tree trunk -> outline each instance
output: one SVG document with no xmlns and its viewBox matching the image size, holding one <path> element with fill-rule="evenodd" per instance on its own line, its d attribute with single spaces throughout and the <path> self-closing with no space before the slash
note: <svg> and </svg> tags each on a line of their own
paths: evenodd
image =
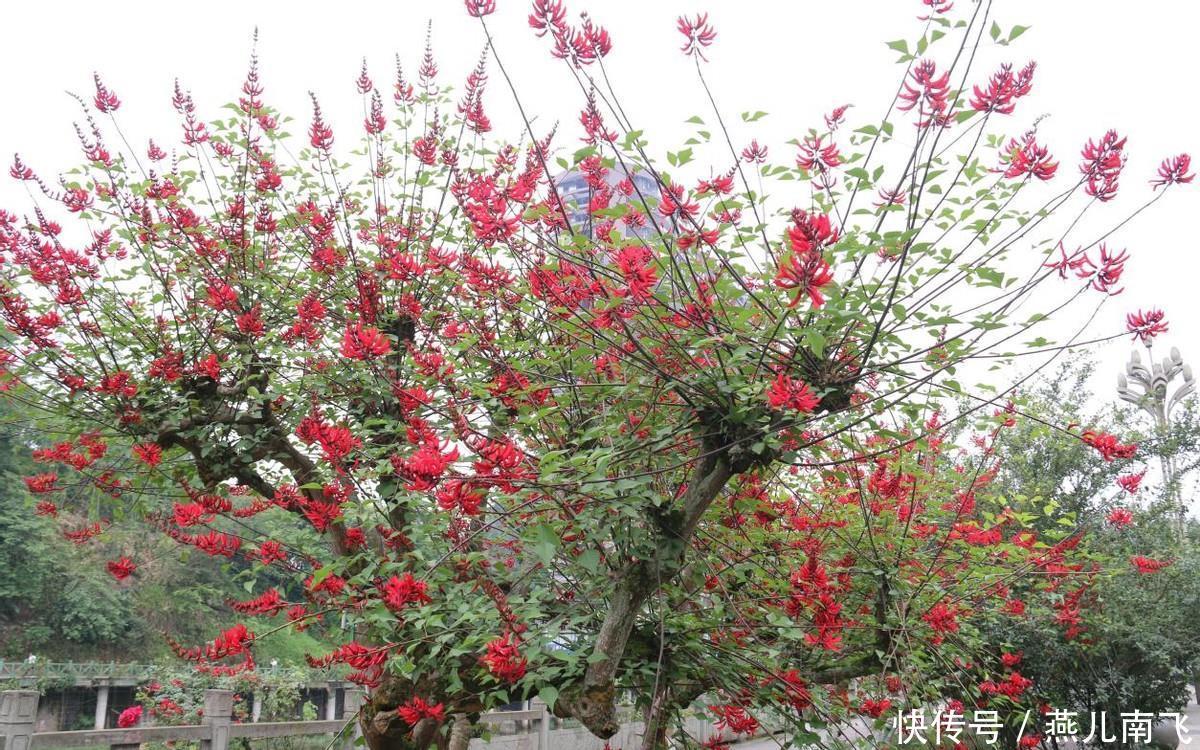
<svg viewBox="0 0 1200 750">
<path fill-rule="evenodd" d="M 609 739 L 620 730 L 616 715 L 616 677 L 621 659 L 638 616 L 649 597 L 664 583 L 673 579 L 682 568 L 687 548 L 701 517 L 733 474 L 723 451 L 706 448 L 706 453 L 697 459 L 678 513 L 658 520 L 661 533 L 673 543 L 661 556 L 631 564 L 623 572 L 619 582 L 608 603 L 608 611 L 597 635 L 592 654 L 598 658 L 590 663 L 582 682 L 564 691 L 556 704 L 556 714 L 575 717 L 594 735 L 602 739 Z"/>
</svg>

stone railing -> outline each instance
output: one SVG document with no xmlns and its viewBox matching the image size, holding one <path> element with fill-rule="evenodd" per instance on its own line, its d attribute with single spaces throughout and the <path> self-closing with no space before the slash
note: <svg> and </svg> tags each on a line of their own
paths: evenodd
<svg viewBox="0 0 1200 750">
<path fill-rule="evenodd" d="M 328 747 L 351 750 L 360 732 L 355 719 L 365 694 L 359 689 L 345 689 L 341 716 L 313 721 L 261 722 L 238 723 L 233 721 L 234 691 L 205 690 L 203 718 L 201 724 L 112 729 L 36 732 L 39 693 L 34 690 L 10 690 L 0 692 L 0 750 L 61 750 L 67 748 L 106 747 L 116 750 L 135 750 L 144 743 L 188 742 L 198 744 L 200 750 L 229 750 L 231 740 L 325 735 L 332 736 Z M 471 750 L 600 750 L 606 745 L 583 729 L 555 721 L 544 703 L 534 700 L 530 710 L 494 711 L 481 715 L 479 722 L 494 727 L 490 741 L 472 739 Z M 639 744 L 643 726 L 631 716 L 612 740 L 612 747 L 633 747 Z M 716 735 L 712 723 L 700 717 L 692 717 L 685 722 L 688 735 L 702 742 Z"/>
<path fill-rule="evenodd" d="M 118 750 L 134 750 L 143 743 L 181 741 L 198 743 L 201 750 L 227 750 L 231 740 L 241 738 L 255 739 L 315 735 L 334 735 L 334 742 L 349 750 L 355 740 L 357 727 L 353 719 L 362 701 L 362 691 L 346 691 L 342 717 L 332 720 L 283 722 L 235 723 L 232 717 L 235 692 L 226 690 L 206 690 L 203 717 L 201 724 L 189 725 L 74 731 L 34 732 L 39 694 L 32 690 L 12 690 L 0 693 L 0 750 L 53 750 L 57 748 L 108 747 Z"/>
<path fill-rule="evenodd" d="M 80 686 L 104 684 L 115 685 L 135 685 L 151 678 L 162 670 L 160 665 L 111 662 L 92 662 L 10 661 L 0 660 L 0 682 L 5 682 L 17 687 L 32 686 L 44 681 Z M 337 676 L 333 671 L 308 669 L 301 671 L 305 684 L 320 685 Z M 260 676 L 270 677 L 277 674 L 292 674 L 297 671 L 293 668 L 280 666 L 260 665 L 255 670 Z"/>
</svg>

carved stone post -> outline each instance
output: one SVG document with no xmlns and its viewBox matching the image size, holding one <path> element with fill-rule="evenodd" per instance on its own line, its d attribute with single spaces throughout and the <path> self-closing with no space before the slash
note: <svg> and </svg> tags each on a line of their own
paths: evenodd
<svg viewBox="0 0 1200 750">
<path fill-rule="evenodd" d="M 12 690 L 0 692 L 0 750 L 29 750 L 35 726 L 39 696 L 39 692 L 32 690 Z"/>
<path fill-rule="evenodd" d="M 361 729 L 357 717 L 366 697 L 365 691 L 359 688 L 348 687 L 343 690 L 343 708 L 340 719 L 348 724 L 343 731 L 342 741 L 344 750 L 352 750 L 356 740 L 361 734 Z"/>
<path fill-rule="evenodd" d="M 209 739 L 200 741 L 200 750 L 228 750 L 231 731 L 233 702 L 234 696 L 233 691 L 209 689 L 205 691 L 204 708 L 204 714 L 201 723 L 210 727 Z"/>
</svg>

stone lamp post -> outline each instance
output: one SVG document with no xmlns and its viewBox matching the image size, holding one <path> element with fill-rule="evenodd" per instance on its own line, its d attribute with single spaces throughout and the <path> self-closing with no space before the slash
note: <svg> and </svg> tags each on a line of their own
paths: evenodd
<svg viewBox="0 0 1200 750">
<path fill-rule="evenodd" d="M 1159 361 L 1154 359 L 1150 343 L 1146 343 L 1149 365 L 1144 364 L 1138 351 L 1134 350 L 1126 367 L 1126 372 L 1118 376 L 1118 393 L 1121 399 L 1135 405 L 1152 417 L 1157 434 L 1165 437 L 1168 432 L 1172 412 L 1179 403 L 1196 389 L 1196 382 L 1190 366 L 1183 363 L 1179 350 L 1173 347 L 1168 356 Z M 1163 455 L 1161 459 L 1164 485 L 1175 522 L 1177 536 L 1182 541 L 1186 525 L 1187 508 L 1178 487 L 1174 461 Z M 1171 383 L 1182 374 L 1182 383 L 1176 387 Z M 1131 386 L 1136 386 L 1140 392 L 1136 392 Z"/>
</svg>

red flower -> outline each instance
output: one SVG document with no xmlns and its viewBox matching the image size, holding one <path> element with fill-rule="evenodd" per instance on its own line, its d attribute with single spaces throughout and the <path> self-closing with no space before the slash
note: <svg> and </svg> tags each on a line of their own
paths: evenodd
<svg viewBox="0 0 1200 750">
<path fill-rule="evenodd" d="M 1107 519 L 1110 525 L 1117 528 L 1124 528 L 1129 526 L 1133 523 L 1134 519 L 1132 512 L 1124 508 L 1115 508 L 1108 514 Z"/>
<path fill-rule="evenodd" d="M 253 338 L 260 338 L 263 334 L 265 330 L 261 317 L 261 305 L 256 305 L 248 311 L 235 316 L 235 322 L 239 331 L 244 334 Z"/>
<path fill-rule="evenodd" d="M 841 164 L 841 156 L 835 143 L 823 145 L 823 137 L 807 137 L 798 145 L 799 151 L 796 162 L 799 167 L 807 171 L 813 171 L 824 172 Z"/>
<path fill-rule="evenodd" d="M 1023 657 L 1023 653 L 1019 651 L 1014 653 L 1005 652 L 1001 654 L 1001 661 L 1004 667 L 1011 669 L 1019 665 Z"/>
<path fill-rule="evenodd" d="M 957 608 L 949 606 L 943 602 L 939 602 L 921 618 L 928 624 L 935 633 L 944 634 L 958 632 L 959 624 L 957 620 L 958 612 Z"/>
<path fill-rule="evenodd" d="M 887 699 L 877 701 L 872 699 L 869 699 L 862 702 L 858 709 L 859 713 L 874 718 L 878 718 L 884 714 L 891 706 L 891 701 Z"/>
<path fill-rule="evenodd" d="M 279 542 L 273 541 L 267 541 L 260 544 L 255 554 L 263 565 L 269 565 L 273 562 L 286 560 L 286 555 L 283 551 L 282 546 Z"/>
<path fill-rule="evenodd" d="M 1127 140 L 1119 136 L 1115 130 L 1109 130 L 1098 143 L 1089 139 L 1082 152 L 1083 160 L 1080 166 L 1081 173 L 1085 175 L 1088 183 L 1085 192 L 1103 202 L 1111 200 L 1117 193 L 1119 176 L 1125 164 L 1124 146 Z"/>
<path fill-rule="evenodd" d="M 562 0 L 534 0 L 533 11 L 528 18 L 529 26 L 533 28 L 538 36 L 544 36 L 548 30 L 553 30 L 559 34 L 564 34 L 567 29 L 565 21 L 566 13 Z"/>
<path fill-rule="evenodd" d="M 760 145 L 755 138 L 742 150 L 741 155 L 743 161 L 750 163 L 762 164 L 766 161 L 768 154 L 768 147 Z"/>
<path fill-rule="evenodd" d="M 716 32 L 708 22 L 708 14 L 701 14 L 692 19 L 682 16 L 677 19 L 677 29 L 687 38 L 681 49 L 687 56 L 697 56 L 701 59 L 706 60 L 702 48 L 710 46 L 717 36 Z"/>
<path fill-rule="evenodd" d="M 807 683 L 795 669 L 790 669 L 780 674 L 779 679 L 784 683 L 785 699 L 797 711 L 803 710 L 812 705 L 812 698 Z"/>
<path fill-rule="evenodd" d="M 753 734 L 758 731 L 760 725 L 757 719 L 746 711 L 743 706 L 733 704 L 709 706 L 709 710 L 718 718 L 714 725 L 720 732 L 726 729 L 735 734 Z"/>
<path fill-rule="evenodd" d="M 389 354 L 391 350 L 390 343 L 386 335 L 376 328 L 364 325 L 362 321 L 358 319 L 353 325 L 348 326 L 344 334 L 341 350 L 342 356 L 349 359 L 362 360 L 370 360 Z"/>
<path fill-rule="evenodd" d="M 35 514 L 39 516 L 50 517 L 57 517 L 58 513 L 58 507 L 53 502 L 45 501 L 39 501 L 35 507 Z"/>
<path fill-rule="evenodd" d="M 79 213 L 91 207 L 92 203 L 91 197 L 87 190 L 80 188 L 72 188 L 67 190 L 63 197 L 63 202 L 71 213 Z"/>
<path fill-rule="evenodd" d="M 13 163 L 10 169 L 10 176 L 17 180 L 33 180 L 35 176 L 33 170 L 23 163 L 19 155 L 15 154 Z"/>
<path fill-rule="evenodd" d="M 896 106 L 901 111 L 908 111 L 917 108 L 919 118 L 917 126 L 922 128 L 932 124 L 946 124 L 945 116 L 948 103 L 949 71 L 938 77 L 935 62 L 927 59 L 922 59 L 913 66 L 909 73 L 912 82 L 905 81 L 898 98 L 905 103 Z"/>
<path fill-rule="evenodd" d="M 1133 444 L 1121 444 L 1114 435 L 1103 432 L 1098 433 L 1089 429 L 1082 434 L 1083 441 L 1098 451 L 1104 460 L 1110 462 L 1116 458 L 1126 459 L 1131 458 L 1135 455 L 1137 446 Z"/>
<path fill-rule="evenodd" d="M 779 373 L 773 382 L 767 394 L 767 399 L 771 408 L 792 410 L 804 414 L 812 412 L 819 405 L 820 400 L 811 390 L 807 384 L 799 380 L 791 378 L 783 373 Z"/>
<path fill-rule="evenodd" d="M 415 696 L 396 709 L 398 715 L 410 726 L 414 726 L 423 719 L 428 718 L 440 723 L 445 719 L 443 703 L 431 704 L 419 697 Z"/>
<path fill-rule="evenodd" d="M 515 683 L 525 675 L 527 664 L 526 659 L 519 653 L 517 640 L 510 633 L 501 637 L 497 637 L 487 644 L 487 651 L 481 660 L 492 674 L 501 680 L 510 683 Z"/>
<path fill-rule="evenodd" d="M 1123 291 L 1123 287 L 1115 289 L 1123 273 L 1125 263 L 1128 259 L 1128 255 L 1125 250 L 1111 254 L 1106 245 L 1101 243 L 1099 251 L 1099 265 L 1095 264 L 1085 255 L 1081 258 L 1072 260 L 1067 264 L 1076 269 L 1076 276 L 1080 278 L 1091 278 L 1090 286 L 1097 291 L 1111 296 L 1115 296 Z"/>
<path fill-rule="evenodd" d="M 844 121 L 846 110 L 853 105 L 847 104 L 836 107 L 829 113 L 824 116 L 825 123 L 831 132 L 836 130 Z"/>
<path fill-rule="evenodd" d="M 206 303 L 215 310 L 220 311 L 230 310 L 237 311 L 238 293 L 229 283 L 216 279 L 209 283 L 206 289 Z"/>
<path fill-rule="evenodd" d="M 96 107 L 100 112 L 107 113 L 115 112 L 120 106 L 120 101 L 116 94 L 105 87 L 97 72 L 94 77 L 96 92 L 94 99 L 94 103 Z"/>
<path fill-rule="evenodd" d="M 1015 138 L 1010 140 L 1006 149 L 1008 156 L 1008 164 L 1003 176 L 1010 179 L 1027 175 L 1031 175 L 1042 181 L 1047 181 L 1053 177 L 1058 167 L 1058 162 L 1052 159 L 1046 147 L 1038 144 L 1034 133 L 1028 132 L 1019 143 Z"/>
<path fill-rule="evenodd" d="M 1119 476 L 1116 481 L 1119 486 L 1128 493 L 1133 494 L 1137 492 L 1146 473 L 1144 469 L 1143 471 Z"/>
<path fill-rule="evenodd" d="M 1171 565 L 1171 561 L 1165 561 L 1159 560 L 1139 555 L 1130 557 L 1130 562 L 1137 570 L 1138 574 L 1151 574 L 1156 573 Z"/>
<path fill-rule="evenodd" d="M 124 580 L 130 576 L 137 568 L 136 564 L 130 560 L 127 556 L 123 556 L 118 559 L 113 561 L 108 561 L 106 565 L 108 571 L 116 580 Z"/>
<path fill-rule="evenodd" d="M 618 268 L 624 277 L 627 287 L 619 293 L 636 301 L 644 301 L 652 297 L 652 291 L 657 282 L 657 272 L 653 264 L 653 255 L 647 247 L 630 244 L 622 247 L 617 253 L 615 259 Z"/>
<path fill-rule="evenodd" d="M 56 484 L 59 478 L 57 474 L 52 472 L 24 477 L 23 478 L 28 490 L 34 494 L 45 494 L 54 492 L 60 489 Z"/>
<path fill-rule="evenodd" d="M 404 457 L 393 455 L 390 460 L 397 474 L 406 479 L 406 489 L 417 491 L 429 490 L 435 487 L 450 465 L 459 458 L 458 450 L 446 441 L 445 447 L 435 435 L 422 441 L 420 447 L 410 456 Z"/>
<path fill-rule="evenodd" d="M 1135 313 L 1127 313 L 1127 331 L 1133 334 L 1133 337 L 1141 340 L 1143 344 L 1149 346 L 1157 335 L 1167 332 L 1169 325 L 1165 320 L 1165 313 L 1157 308 L 1146 312 L 1139 310 Z"/>
<path fill-rule="evenodd" d="M 120 714 L 118 718 L 117 724 L 119 728 L 130 728 L 135 726 L 141 721 L 143 710 L 141 705 L 137 705 L 124 709 Z"/>
<path fill-rule="evenodd" d="M 255 614 L 267 616 L 274 616 L 288 607 L 288 602 L 284 601 L 278 589 L 272 588 L 260 595 L 251 599 L 243 601 L 229 601 L 231 608 L 240 613 L 247 614 Z"/>
<path fill-rule="evenodd" d="M 482 17 L 493 13 L 496 7 L 495 0 L 465 0 L 465 4 L 468 14 L 474 17 Z"/>
<path fill-rule="evenodd" d="M 954 2 L 951 0 L 922 0 L 923 4 L 928 7 L 932 13 L 943 14 L 947 13 L 953 8 Z M 930 19 L 929 15 L 917 16 L 918 20 L 926 21 Z"/>
<path fill-rule="evenodd" d="M 809 298 L 813 308 L 820 308 L 826 301 L 820 289 L 832 281 L 833 273 L 828 263 L 818 254 L 810 254 L 803 256 L 790 254 L 781 261 L 774 283 L 780 288 L 797 290 L 788 306 L 795 307 L 806 292 Z"/>
<path fill-rule="evenodd" d="M 323 120 L 321 109 L 315 97 L 311 95 L 313 107 L 313 117 L 309 132 L 310 142 L 313 147 L 324 153 L 328 153 L 334 141 L 333 131 Z"/>
<path fill-rule="evenodd" d="M 430 603 L 432 599 L 427 595 L 427 582 L 415 580 L 410 572 L 406 572 L 403 577 L 392 576 L 389 580 L 382 585 L 383 601 L 391 610 L 399 610 L 410 604 L 422 605 Z"/>
<path fill-rule="evenodd" d="M 161 463 L 163 455 L 163 448 L 155 442 L 135 444 L 132 448 L 132 452 L 137 459 L 148 466 L 155 467 Z"/>
<path fill-rule="evenodd" d="M 1186 184 L 1192 182 L 1195 175 L 1187 172 L 1190 167 L 1190 156 L 1184 153 L 1172 158 L 1164 159 L 1158 170 L 1159 178 L 1150 181 L 1156 191 L 1158 187 L 1174 184 Z"/>
<path fill-rule="evenodd" d="M 1011 64 L 1006 63 L 990 78 L 986 89 L 981 90 L 979 86 L 974 87 L 974 97 L 971 102 L 972 107 L 977 111 L 1011 114 L 1014 110 L 1016 100 L 1029 93 L 1031 89 L 1033 76 L 1036 66 L 1036 62 L 1029 62 L 1017 75 L 1012 73 Z"/>
</svg>

